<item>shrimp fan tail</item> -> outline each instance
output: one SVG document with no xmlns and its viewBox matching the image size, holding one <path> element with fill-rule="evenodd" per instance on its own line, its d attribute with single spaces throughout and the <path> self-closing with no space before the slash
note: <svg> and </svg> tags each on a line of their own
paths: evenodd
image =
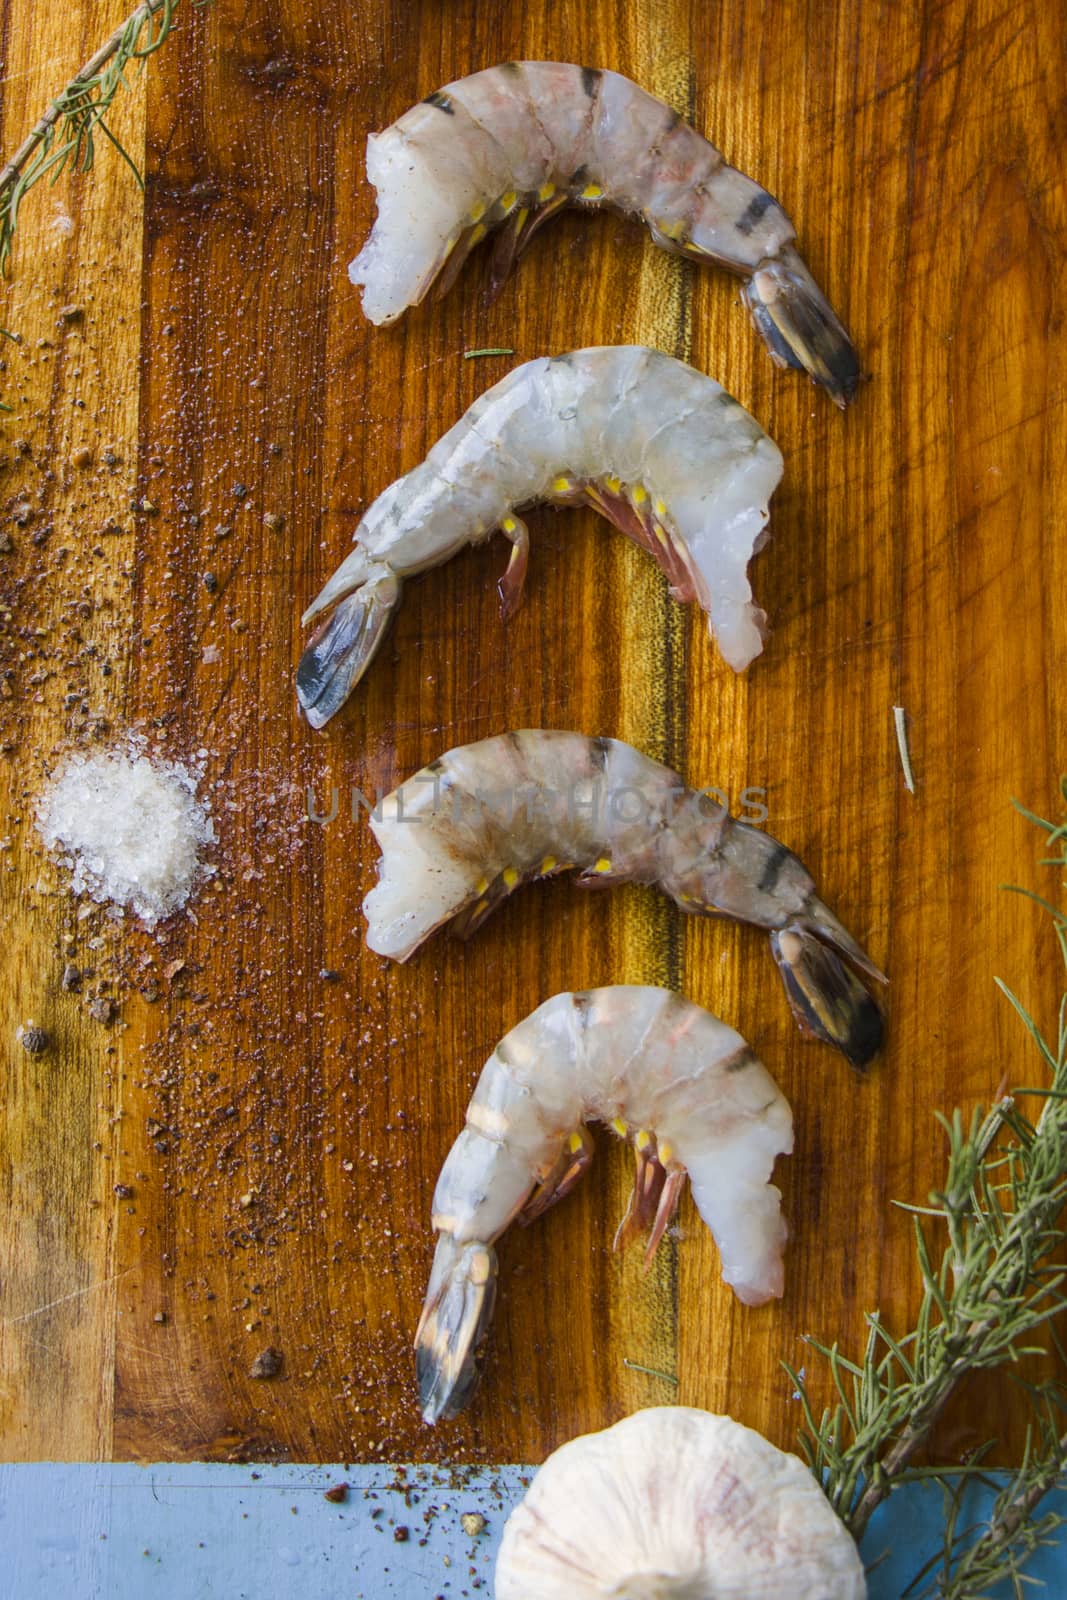
<svg viewBox="0 0 1067 1600">
<path fill-rule="evenodd" d="M 843 410 L 854 397 L 862 376 L 858 356 L 849 336 L 798 253 L 791 246 L 761 263 L 741 291 L 757 328 L 776 364 L 806 371 L 813 381 L 823 387 Z"/>
<path fill-rule="evenodd" d="M 808 901 L 802 916 L 798 919 L 807 931 L 815 935 L 834 950 L 859 973 L 883 984 L 887 983 L 886 975 L 874 963 L 863 948 L 840 921 L 820 899 L 813 895 Z"/>
<path fill-rule="evenodd" d="M 342 599 L 363 585 L 382 575 L 382 564 L 371 557 L 363 545 L 357 541 L 302 615 L 301 626 L 306 627 L 336 605 Z"/>
<path fill-rule="evenodd" d="M 492 1246 L 479 1242 L 458 1243 L 444 1234 L 438 1240 L 431 1276 L 415 1340 L 416 1366 L 420 1408 L 428 1425 L 454 1417 L 468 1405 L 481 1375 L 477 1356 L 489 1330 L 495 1304 L 498 1262 Z"/>
<path fill-rule="evenodd" d="M 344 596 L 312 637 L 296 670 L 296 691 L 299 704 L 312 728 L 321 728 L 338 711 L 369 666 L 384 637 L 402 591 L 398 578 L 386 568 Z"/>
<path fill-rule="evenodd" d="M 885 1025 L 879 1007 L 852 970 L 829 945 L 808 928 L 794 923 L 771 934 L 772 948 L 795 1018 L 802 1031 L 838 1048 L 856 1069 L 865 1069 L 882 1045 Z"/>
</svg>

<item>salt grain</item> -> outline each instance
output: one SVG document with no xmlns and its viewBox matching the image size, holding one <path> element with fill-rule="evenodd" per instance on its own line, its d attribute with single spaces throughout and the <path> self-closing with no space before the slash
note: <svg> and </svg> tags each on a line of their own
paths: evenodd
<svg viewBox="0 0 1067 1600">
<path fill-rule="evenodd" d="M 215 831 L 206 805 L 196 799 L 196 778 L 176 762 L 150 760 L 139 743 L 133 742 L 108 752 L 71 756 L 37 806 L 38 827 L 45 842 L 72 873 L 72 892 L 87 892 L 96 902 L 128 907 L 150 928 L 185 905 L 195 885 L 214 871 L 201 861 L 201 850 L 215 841 Z"/>
</svg>

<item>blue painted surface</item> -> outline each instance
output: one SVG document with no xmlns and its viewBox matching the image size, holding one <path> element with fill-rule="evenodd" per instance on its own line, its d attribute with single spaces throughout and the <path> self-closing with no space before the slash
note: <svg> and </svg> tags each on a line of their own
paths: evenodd
<svg viewBox="0 0 1067 1600">
<path fill-rule="evenodd" d="M 0 1593 L 4 1600 L 309 1600 L 490 1600 L 496 1553 L 506 1514 L 521 1496 L 531 1468 L 468 1469 L 298 1466 L 29 1464 L 0 1466 Z M 871 1575 L 870 1600 L 898 1600 L 924 1559 L 940 1546 L 941 1498 L 935 1487 L 911 1486 L 892 1500 L 872 1523 L 863 1551 L 871 1563 L 890 1545 L 893 1553 Z M 1045 1550 L 1029 1569 L 1053 1597 L 1067 1595 L 1067 1556 Z M 463 1531 L 460 1518 L 469 1511 L 486 1517 L 486 1530 L 473 1538 Z M 350 1486 L 346 1502 L 333 1505 L 323 1491 L 344 1481 Z M 976 1487 L 969 1502 L 976 1517 L 991 1497 Z M 1057 1496 L 1058 1509 L 1067 1511 L 1066 1493 Z"/>
</svg>

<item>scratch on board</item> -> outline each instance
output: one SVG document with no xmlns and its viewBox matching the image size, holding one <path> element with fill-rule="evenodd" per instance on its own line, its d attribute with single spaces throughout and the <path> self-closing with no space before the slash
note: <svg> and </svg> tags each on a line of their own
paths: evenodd
<svg viewBox="0 0 1067 1600">
<path fill-rule="evenodd" d="M 34 1309 L 4 1320 L 0 1326 L 10 1327 L 35 1318 L 58 1306 L 91 1293 L 116 1281 L 132 1269 L 127 1267 L 105 1279 L 70 1292 Z"/>
</svg>

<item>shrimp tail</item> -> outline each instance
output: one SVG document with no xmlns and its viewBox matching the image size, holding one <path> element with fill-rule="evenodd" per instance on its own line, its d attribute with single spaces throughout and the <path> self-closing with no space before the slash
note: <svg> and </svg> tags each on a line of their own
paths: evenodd
<svg viewBox="0 0 1067 1600">
<path fill-rule="evenodd" d="M 819 898 L 812 895 L 807 902 L 802 916 L 798 919 L 806 929 L 832 948 L 860 973 L 883 985 L 889 981 L 884 972 L 874 964 L 863 948 L 853 937 L 839 920 Z"/>
<path fill-rule="evenodd" d="M 863 1070 L 882 1046 L 884 1023 L 879 1007 L 855 974 L 824 939 L 807 927 L 795 922 L 771 934 L 772 949 L 796 1020 L 802 1031 L 838 1048 L 856 1069 Z"/>
<path fill-rule="evenodd" d="M 468 1404 L 480 1377 L 478 1354 L 490 1326 L 496 1299 L 497 1257 L 491 1246 L 480 1242 L 459 1243 L 445 1233 L 438 1240 L 431 1276 L 415 1339 L 417 1381 L 422 1418 L 430 1425 L 458 1414 Z"/>
<path fill-rule="evenodd" d="M 310 726 L 320 729 L 337 712 L 367 669 L 383 639 L 402 592 L 399 580 L 387 566 L 367 564 L 368 575 L 344 586 L 338 583 L 342 568 L 308 611 L 304 620 L 317 615 L 334 598 L 331 592 L 342 588 L 343 596 L 325 623 L 320 626 L 310 640 L 297 668 L 295 693 Z"/>
<path fill-rule="evenodd" d="M 862 376 L 859 359 L 848 335 L 797 251 L 789 245 L 761 263 L 753 272 L 741 292 L 757 328 L 776 364 L 806 371 L 813 381 L 823 387 L 843 410 L 854 397 Z"/>
</svg>

